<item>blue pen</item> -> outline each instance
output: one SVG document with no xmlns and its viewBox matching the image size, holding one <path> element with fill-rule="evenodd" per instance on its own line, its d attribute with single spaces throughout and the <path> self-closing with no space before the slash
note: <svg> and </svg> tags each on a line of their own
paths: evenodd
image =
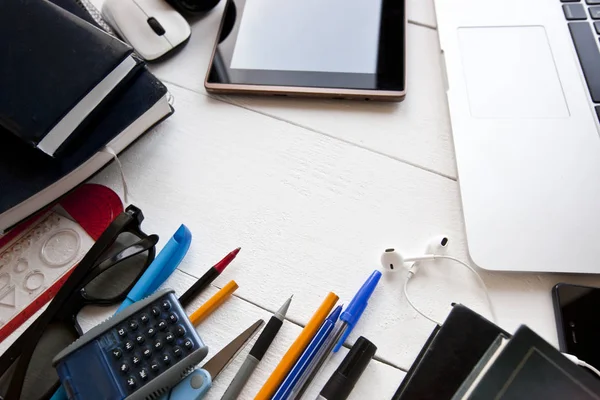
<svg viewBox="0 0 600 400">
<path fill-rule="evenodd" d="M 359 290 L 341 315 L 340 320 L 345 323 L 346 327 L 340 339 L 334 348 L 333 353 L 337 352 L 341 347 L 362 315 L 368 304 L 368 301 L 379 281 L 381 277 L 381 272 L 376 270 L 372 273 Z"/>
<path fill-rule="evenodd" d="M 116 311 L 115 314 L 137 301 L 153 293 L 172 273 L 180 263 L 190 247 L 192 235 L 188 228 L 182 224 L 137 282 L 128 294 L 126 298 Z M 68 400 L 67 396 L 63 386 L 60 386 L 51 398 L 51 400 Z"/>
<path fill-rule="evenodd" d="M 324 322 L 299 359 L 278 389 L 272 399 L 273 400 L 287 400 L 295 386 L 306 371 L 309 365 L 322 347 L 331 333 L 342 310 L 342 306 L 338 305 Z"/>
</svg>

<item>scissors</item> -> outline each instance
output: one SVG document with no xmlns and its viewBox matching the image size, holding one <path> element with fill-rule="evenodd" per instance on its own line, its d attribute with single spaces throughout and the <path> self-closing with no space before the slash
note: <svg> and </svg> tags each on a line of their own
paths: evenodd
<svg viewBox="0 0 600 400">
<path fill-rule="evenodd" d="M 180 382 L 168 393 L 159 398 L 159 400 L 202 400 L 212 386 L 212 383 L 220 373 L 247 343 L 253 336 L 264 321 L 260 319 L 248 328 L 216 354 L 199 369 L 196 369 Z"/>
</svg>

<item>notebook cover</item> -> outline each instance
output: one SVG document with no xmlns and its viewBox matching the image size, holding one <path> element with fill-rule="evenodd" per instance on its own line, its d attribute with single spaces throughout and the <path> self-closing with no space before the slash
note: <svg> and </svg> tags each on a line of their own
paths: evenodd
<svg viewBox="0 0 600 400">
<path fill-rule="evenodd" d="M 442 327 L 436 326 L 416 360 L 411 367 L 392 399 L 397 400 L 450 400 L 495 340 L 499 334 L 510 335 L 494 324 L 465 306 L 458 304 L 453 307 Z"/>
<path fill-rule="evenodd" d="M 46 0 L 11 0 L 3 3 L 0 15 L 0 52 L 3 56 L 3 61 L 0 65 L 0 85 L 2 92 L 0 99 L 0 125 L 30 145 L 37 145 L 58 122 L 128 56 L 132 54 L 132 48 L 98 28 Z M 78 130 L 85 126 L 87 119 L 79 126 Z"/>
<path fill-rule="evenodd" d="M 521 326 L 515 333 L 502 352 L 469 397 L 470 400 L 486 400 L 490 399 L 505 400 L 526 400 L 533 399 L 556 400 L 570 399 L 585 400 L 600 400 L 600 380 L 589 372 L 571 362 L 552 346 L 526 326 Z"/>
<path fill-rule="evenodd" d="M 90 123 L 85 130 L 86 140 L 78 145 L 77 151 L 68 151 L 59 158 L 52 158 L 39 151 L 33 149 L 14 135 L 0 135 L 3 139 L 0 148 L 0 185 L 2 192 L 0 199 L 0 221 L 2 221 L 3 213 L 44 189 L 76 169 L 142 115 L 165 95 L 167 91 L 165 86 L 145 69 L 141 74 L 134 78 L 132 82 L 123 95 L 116 98 L 110 108 L 106 110 L 103 118 Z M 58 193 L 49 202 L 53 201 L 66 193 Z M 0 231 L 8 228 L 0 222 Z M 157 122 L 167 116 L 162 116 Z M 91 171 L 90 176 L 97 171 Z"/>
</svg>

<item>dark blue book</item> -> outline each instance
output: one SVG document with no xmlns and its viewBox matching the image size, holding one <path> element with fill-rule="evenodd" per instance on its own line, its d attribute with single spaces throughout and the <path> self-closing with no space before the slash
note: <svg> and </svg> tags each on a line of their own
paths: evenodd
<svg viewBox="0 0 600 400">
<path fill-rule="evenodd" d="M 170 115 L 173 111 L 167 99 L 167 88 L 144 67 L 129 82 L 119 94 L 111 98 L 110 104 L 106 105 L 98 117 L 92 119 L 75 139 L 67 143 L 59 157 L 52 158 L 34 148 L 24 141 L 0 127 L 0 232 L 5 231 L 17 223 L 53 203 L 90 177 L 112 160 L 111 155 L 101 151 L 107 144 L 118 153 L 127 147 L 149 129 Z M 52 0 L 58 5 L 90 24 L 96 24 L 84 8 L 75 0 Z"/>
<path fill-rule="evenodd" d="M 76 137 L 85 127 L 137 72 L 144 63 L 133 55 L 132 48 L 99 28 L 46 0 L 11 0 L 3 3 L 0 15 L 0 52 L 3 56 L 0 65 L 0 85 L 2 92 L 0 99 L 0 126 L 25 142 L 51 156 L 57 156 L 68 141 Z"/>
</svg>

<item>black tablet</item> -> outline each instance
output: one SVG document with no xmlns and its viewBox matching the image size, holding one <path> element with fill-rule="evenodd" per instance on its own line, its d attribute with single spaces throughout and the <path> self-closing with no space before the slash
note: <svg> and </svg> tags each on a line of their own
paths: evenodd
<svg viewBox="0 0 600 400">
<path fill-rule="evenodd" d="M 405 97 L 405 44 L 406 20 L 404 0 L 228 0 L 205 82 L 206 89 L 211 92 L 224 93 L 247 93 L 281 95 L 307 95 L 346 98 L 400 101 Z"/>
</svg>

